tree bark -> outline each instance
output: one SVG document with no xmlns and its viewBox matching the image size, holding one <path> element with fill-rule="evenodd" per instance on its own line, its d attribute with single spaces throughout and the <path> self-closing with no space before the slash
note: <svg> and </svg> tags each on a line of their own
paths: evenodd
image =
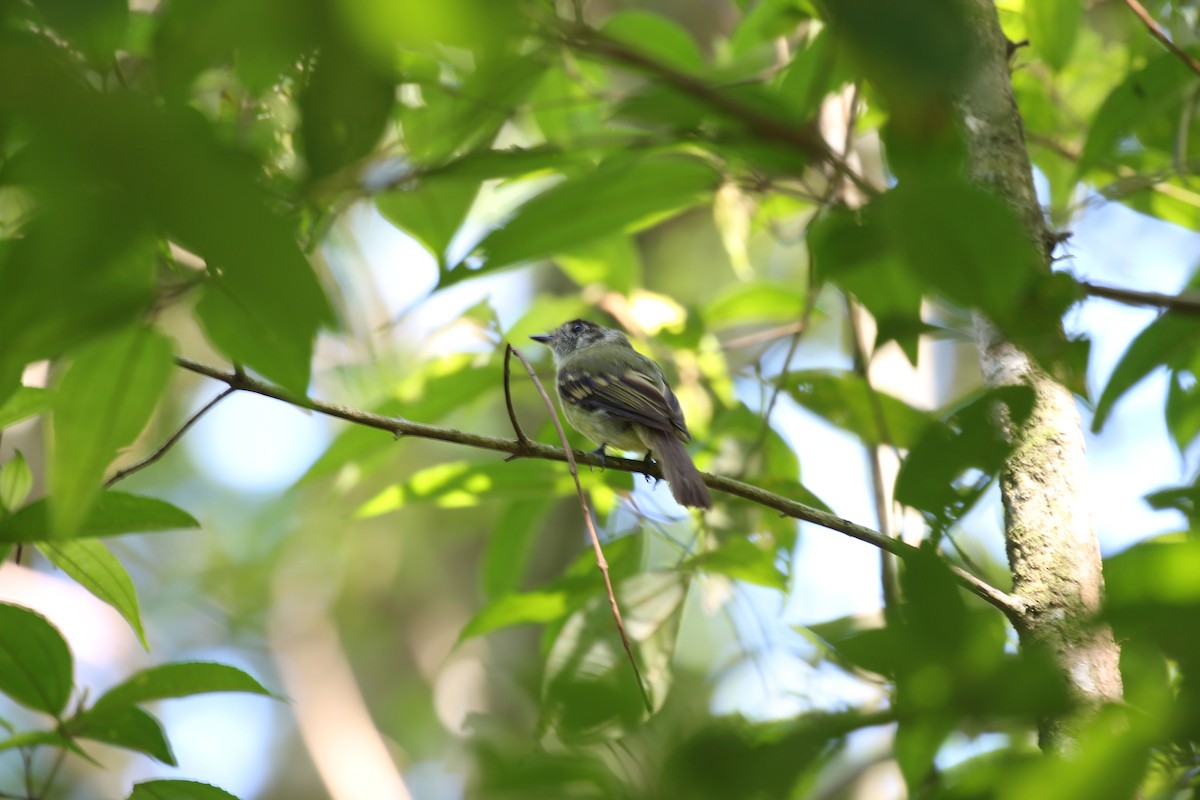
<svg viewBox="0 0 1200 800">
<path fill-rule="evenodd" d="M 1122 684 L 1118 666 L 1119 650 L 1108 627 L 1095 625 L 1091 618 L 1100 608 L 1103 592 L 1101 556 L 1084 495 L 1086 472 L 1083 433 L 1072 393 L 1040 369 L 986 319 L 976 317 L 976 337 L 986 386 L 1030 385 L 1035 394 L 1035 407 L 1027 422 L 1009 431 L 1015 449 L 1001 474 L 1006 544 L 1015 593 L 1026 604 L 1016 623 L 1023 647 L 1042 647 L 1053 654 L 1076 698 L 1089 708 L 1122 698 Z M 960 101 L 961 122 L 968 144 L 968 171 L 973 181 L 1003 198 L 1023 221 L 1028 236 L 1044 251 L 1048 231 L 1036 195 L 1020 116 L 1011 91 L 1008 42 L 1001 30 L 993 0 L 969 0 L 974 51 L 980 60 L 972 83 Z M 1040 743 L 1045 751 L 1058 752 L 1071 749 L 1074 739 L 1070 720 L 1047 720 L 1042 725 Z"/>
</svg>

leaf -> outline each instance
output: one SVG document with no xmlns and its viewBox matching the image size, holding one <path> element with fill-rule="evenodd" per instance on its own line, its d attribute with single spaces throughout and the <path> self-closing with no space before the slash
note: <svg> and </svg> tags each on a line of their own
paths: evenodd
<svg viewBox="0 0 1200 800">
<path fill-rule="evenodd" d="M 73 683 L 72 657 L 67 644 L 57 629 L 39 614 L 20 606 L 0 603 L 0 669 L 0 691 L 25 706 L 57 717 L 65 708 Z"/>
<path fill-rule="evenodd" d="M 596 594 L 582 610 L 572 615 L 560 630 L 547 656 L 540 727 L 552 729 L 564 742 L 577 743 L 607 740 L 626 733 L 641 723 L 647 713 L 631 667 L 613 623 L 608 598 Z M 636 575 L 617 584 L 617 595 L 625 625 L 654 708 L 661 708 L 673 678 L 671 663 L 688 584 L 686 578 L 674 572 L 650 572 Z"/>
<path fill-rule="evenodd" d="M 1185 90 L 1195 82 L 1195 76 L 1182 61 L 1170 53 L 1163 53 L 1154 58 L 1147 66 L 1129 75 L 1105 100 L 1093 117 L 1077 167 L 1077 176 L 1083 176 L 1115 155 L 1115 151 L 1138 124 L 1171 111 L 1182 103 Z"/>
<path fill-rule="evenodd" d="M 1032 48 L 1055 72 L 1061 72 L 1070 60 L 1078 33 L 1083 26 L 1083 6 L 1080 0 L 1039 0 L 1025 5 L 1024 9 L 1028 34 Z"/>
<path fill-rule="evenodd" d="M 122 40 L 129 18 L 129 6 L 125 0 L 38 0 L 36 6 L 45 16 L 50 25 L 74 44 L 95 64 L 107 67 L 114 56 L 114 52 Z"/>
<path fill-rule="evenodd" d="M 192 781 L 163 779 L 136 784 L 128 800 L 239 800 L 236 796 L 209 784 Z"/>
<path fill-rule="evenodd" d="M 565 590 L 560 589 L 549 591 L 539 590 L 502 595 L 475 614 L 462 629 L 459 636 L 460 642 L 505 628 L 524 624 L 539 624 L 562 619 L 571 611 L 572 605 L 570 594 Z"/>
<path fill-rule="evenodd" d="M 364 503 L 355 514 L 359 518 L 369 518 L 397 510 L 413 503 L 432 502 L 441 508 L 458 508 L 475 506 L 485 497 L 522 497 L 553 496 L 572 485 L 567 473 L 546 469 L 546 465 L 538 462 L 479 462 L 461 461 L 440 464 L 420 470 L 403 483 L 386 488 Z"/>
<path fill-rule="evenodd" d="M 684 563 L 686 568 L 721 574 L 736 579 L 786 592 L 789 576 L 779 566 L 780 555 L 775 548 L 766 549 L 746 538 L 735 538 L 722 543 L 717 547 L 693 557 Z"/>
<path fill-rule="evenodd" d="M 494 600 L 516 589 L 522 582 L 533 548 L 533 544 L 542 521 L 554 502 L 551 497 L 544 496 L 530 499 L 515 499 L 506 504 L 498 516 L 487 542 L 482 570 L 482 583 L 484 595 Z"/>
<path fill-rule="evenodd" d="M 616 233 L 633 231 L 703 202 L 717 187 L 718 177 L 711 167 L 696 159 L 675 155 L 608 161 L 593 173 L 564 181 L 522 205 L 507 224 L 485 237 L 479 246 L 486 258 L 484 266 L 474 271 L 460 265 L 442 276 L 442 286 L 507 266 L 549 256 Z"/>
<path fill-rule="evenodd" d="M 100 493 L 104 471 L 116 456 L 118 449 L 132 444 L 147 423 L 166 387 L 172 368 L 172 346 L 165 337 L 148 328 L 131 328 L 87 346 L 79 351 L 59 383 L 54 403 L 53 440 L 49 468 L 52 535 L 66 537 L 75 533 Z"/>
<path fill-rule="evenodd" d="M 259 682 L 238 668 L 223 664 L 208 662 L 179 662 L 159 666 L 140 671 L 102 695 L 86 714 L 91 715 L 105 715 L 126 707 L 157 700 L 186 697 L 198 694 L 221 692 L 243 692 L 268 696 L 273 696 Z"/>
<path fill-rule="evenodd" d="M 1115 367 L 1097 403 L 1092 425 L 1093 432 L 1099 432 L 1108 418 L 1116 402 L 1130 389 L 1157 368 L 1164 366 L 1183 367 L 1200 343 L 1200 321 L 1185 315 L 1165 313 L 1145 328 L 1131 343 Z"/>
<path fill-rule="evenodd" d="M 632 237 L 623 234 L 598 240 L 556 253 L 554 258 L 559 267 L 573 281 L 583 288 L 593 284 L 601 284 L 623 294 L 629 295 L 640 285 L 643 271 L 640 253 Z"/>
<path fill-rule="evenodd" d="M 17 450 L 11 460 L 0 467 L 0 517 L 6 511 L 13 511 L 21 507 L 24 503 L 32 489 L 33 479 L 29 466 L 21 451 Z"/>
<path fill-rule="evenodd" d="M 1182 375 L 1179 370 L 1172 370 L 1169 380 L 1165 411 L 1165 419 L 1168 430 L 1182 457 L 1190 443 L 1200 434 L 1200 395 L 1195 377 L 1190 374 Z M 0 483 L 3 477 L 0 473 Z"/>
<path fill-rule="evenodd" d="M 16 423 L 43 413 L 51 408 L 53 396 L 50 390 L 32 387 L 20 386 L 7 400 L 0 404 L 0 431 Z"/>
<path fill-rule="evenodd" d="M 199 527 L 199 523 L 190 515 L 167 502 L 157 499 L 109 491 L 101 494 L 75 532 L 74 537 L 102 537 L 123 534 Z M 41 499 L 24 507 L 11 516 L 0 520 L 0 541 L 14 544 L 42 542 L 52 538 L 47 509 L 48 500 Z"/>
<path fill-rule="evenodd" d="M 726 326 L 748 324 L 764 324 L 799 320 L 804 309 L 805 291 L 791 284 L 767 281 L 756 281 L 748 283 L 737 282 L 719 293 L 704 309 L 704 318 L 710 328 L 719 329 Z"/>
<path fill-rule="evenodd" d="M 74 742 L 53 731 L 29 731 L 16 734 L 0 742 L 0 752 L 18 748 L 31 748 L 41 746 L 54 747 L 82 754 L 82 752 Z"/>
<path fill-rule="evenodd" d="M 616 13 L 603 25 L 602 32 L 609 37 L 624 44 L 662 64 L 682 72 L 699 72 L 705 67 L 699 48 L 689 32 L 677 23 L 665 16 L 641 9 L 631 9 Z"/>
<path fill-rule="evenodd" d="M 101 742 L 148 755 L 171 766 L 178 766 L 169 743 L 158 720 L 137 706 L 120 706 L 101 714 L 86 712 L 69 721 L 67 727 L 71 734 L 77 737 Z"/>
<path fill-rule="evenodd" d="M 439 266 L 445 268 L 447 248 L 462 224 L 479 190 L 481 181 L 473 177 L 461 177 L 451 174 L 435 174 L 415 181 L 411 187 L 380 194 L 375 200 L 376 206 L 383 216 L 415 239 L 437 259 Z"/>
<path fill-rule="evenodd" d="M 931 420 L 929 415 L 910 406 L 897 398 L 877 390 L 872 390 L 861 377 L 853 373 L 816 370 L 790 372 L 784 387 L 799 403 L 833 424 L 857 435 L 865 442 L 872 445 L 889 444 L 904 448 L 911 447 Z"/>
<path fill-rule="evenodd" d="M 130 577 L 122 565 L 103 543 L 95 539 L 76 539 L 57 542 L 40 542 L 38 548 L 50 561 L 96 597 L 114 608 L 128 622 L 144 648 L 149 649 L 142 624 L 135 588 Z"/>
</svg>

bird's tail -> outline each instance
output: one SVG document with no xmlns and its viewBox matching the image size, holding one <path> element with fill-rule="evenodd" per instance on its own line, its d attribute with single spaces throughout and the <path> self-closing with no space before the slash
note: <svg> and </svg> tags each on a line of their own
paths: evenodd
<svg viewBox="0 0 1200 800">
<path fill-rule="evenodd" d="M 678 503 L 684 506 L 706 509 L 712 509 L 711 497 L 700 473 L 694 465 L 682 442 L 673 434 L 653 429 L 641 428 L 642 438 L 662 467 L 664 476 L 670 487 L 673 496 Z"/>
</svg>

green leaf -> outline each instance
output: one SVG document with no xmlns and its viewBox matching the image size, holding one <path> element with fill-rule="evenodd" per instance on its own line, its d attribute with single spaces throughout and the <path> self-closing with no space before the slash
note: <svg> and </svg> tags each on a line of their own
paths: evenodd
<svg viewBox="0 0 1200 800">
<path fill-rule="evenodd" d="M 1162 53 L 1142 69 L 1129 75 L 1108 97 L 1092 119 L 1085 144 L 1077 166 L 1077 175 L 1081 177 L 1113 157 L 1123 141 L 1139 124 L 1171 112 L 1182 103 L 1185 90 L 1194 84 L 1195 76 L 1182 61 L 1170 53 Z"/>
<path fill-rule="evenodd" d="M 822 29 L 812 40 L 798 49 L 778 86 L 777 92 L 789 116 L 798 123 L 812 119 L 818 112 L 825 96 L 837 85 L 834 81 L 835 40 L 827 29 Z"/>
<path fill-rule="evenodd" d="M 563 589 L 548 591 L 540 590 L 502 595 L 475 614 L 464 627 L 459 636 L 460 641 L 487 634 L 500 629 L 525 624 L 539 624 L 562 619 L 572 610 L 571 594 Z"/>
<path fill-rule="evenodd" d="M 458 508 L 475 506 L 485 497 L 523 497 L 554 496 L 573 485 L 566 471 L 547 470 L 545 463 L 516 461 L 512 462 L 481 462 L 461 461 L 441 464 L 420 470 L 404 483 L 391 486 L 378 493 L 359 508 L 357 518 L 368 518 L 397 510 L 413 503 L 431 502 L 442 508 Z"/>
<path fill-rule="evenodd" d="M 662 15 L 639 9 L 631 9 L 614 14 L 602 27 L 603 33 L 661 64 L 683 72 L 698 72 L 704 69 L 704 62 L 697 44 L 687 30 L 674 21 Z"/>
<path fill-rule="evenodd" d="M 1179 370 L 1173 370 L 1170 375 L 1165 410 L 1165 419 L 1168 430 L 1182 457 L 1190 443 L 1200 434 L 1200 395 L 1195 377 L 1189 373 L 1186 377 L 1181 375 Z M 3 477 L 0 473 L 0 484 Z"/>
<path fill-rule="evenodd" d="M 357 48 L 345 45 L 335 40 L 326 43 L 317 56 L 300 99 L 301 126 L 300 131 L 304 154 L 310 169 L 310 179 L 320 179 L 368 155 L 382 136 L 395 102 L 396 89 L 391 76 L 384 73 Z"/>
<path fill-rule="evenodd" d="M 522 582 L 542 519 L 553 505 L 553 498 L 544 496 L 530 499 L 518 499 L 508 502 L 498 516 L 487 542 L 482 570 L 482 581 L 484 596 L 495 599 L 516 589 Z"/>
<path fill-rule="evenodd" d="M 0 467 L 0 513 L 7 511 L 11 512 L 21 507 L 24 503 L 32 489 L 33 481 L 32 473 L 21 451 L 17 450 L 9 462 Z"/>
<path fill-rule="evenodd" d="M 1130 389 L 1158 367 L 1184 367 L 1200 342 L 1200 321 L 1186 315 L 1165 313 L 1145 328 L 1131 343 L 1115 367 L 1097 403 L 1092 425 L 1093 431 L 1100 432 L 1116 402 Z"/>
<path fill-rule="evenodd" d="M 569 278 L 583 288 L 593 284 L 602 284 L 622 294 L 630 294 L 640 284 L 643 272 L 640 253 L 632 237 L 623 234 L 598 240 L 559 252 L 554 257 L 556 263 Z"/>
<path fill-rule="evenodd" d="M 128 800 L 239 800 L 236 796 L 209 784 L 192 781 L 178 780 L 155 780 L 136 784 Z"/>
<path fill-rule="evenodd" d="M 0 669 L 0 691 L 29 708 L 55 716 L 61 714 L 69 698 L 73 680 L 72 656 L 67 644 L 57 629 L 39 614 L 19 606 L 0 603 Z"/>
<path fill-rule="evenodd" d="M 480 246 L 486 257 L 484 267 L 470 271 L 462 265 L 443 275 L 442 286 L 507 266 L 549 256 L 616 233 L 634 231 L 703 202 L 718 185 L 718 176 L 710 166 L 696 159 L 675 155 L 608 161 L 593 173 L 564 181 L 522 205 L 507 224 L 485 237 Z"/>
<path fill-rule="evenodd" d="M 82 752 L 74 742 L 53 731 L 29 731 L 13 735 L 9 738 L 0 741 L 0 753 L 11 749 L 44 746 L 54 747 L 82 754 Z"/>
<path fill-rule="evenodd" d="M 121 448 L 132 444 L 147 423 L 165 389 L 172 369 L 172 346 L 165 337 L 148 328 L 128 329 L 80 349 L 60 382 L 54 401 L 53 440 L 49 468 L 52 533 L 67 538 L 75 533 L 100 493 L 104 472 Z"/>
<path fill-rule="evenodd" d="M 446 264 L 446 249 L 462 224 L 479 190 L 481 181 L 473 177 L 462 177 L 452 174 L 434 174 L 414 181 L 412 186 L 381 194 L 375 199 L 376 206 L 384 217 L 414 238 L 434 256 L 443 268 Z"/>
<path fill-rule="evenodd" d="M 716 548 L 700 554 L 688 560 L 684 565 L 688 568 L 720 574 L 736 579 L 786 592 L 789 576 L 779 567 L 780 555 L 775 548 L 764 548 L 746 538 L 735 538 L 722 543 Z"/>
<path fill-rule="evenodd" d="M 71 734 L 79 738 L 94 740 L 147 755 L 171 766 L 178 766 L 169 743 L 158 720 L 142 709 L 135 706 L 119 706 L 100 714 L 86 712 L 69 721 L 67 726 Z"/>
<path fill-rule="evenodd" d="M 802 314 L 806 293 L 794 285 L 767 281 L 756 281 L 749 283 L 736 283 L 721 291 L 704 309 L 704 318 L 710 328 L 719 329 L 727 326 L 747 324 L 764 324 L 799 320 Z"/>
<path fill-rule="evenodd" d="M 608 598 L 597 592 L 585 607 L 571 616 L 558 633 L 547 656 L 540 727 L 552 729 L 563 742 L 577 743 L 602 741 L 623 735 L 641 724 L 647 713 L 631 667 L 614 626 Z M 674 677 L 671 666 L 688 583 L 685 577 L 675 572 L 646 572 L 617 583 L 617 596 L 626 628 L 654 710 L 661 707 Z"/>
<path fill-rule="evenodd" d="M 77 539 L 57 542 L 40 542 L 38 548 L 50 561 L 99 599 L 116 609 L 132 628 L 144 648 L 149 649 L 142 624 L 136 593 L 132 580 L 122 565 L 103 543 L 95 539 Z"/>
<path fill-rule="evenodd" d="M 51 409 L 53 400 L 53 395 L 49 390 L 32 387 L 21 386 L 16 389 L 15 393 L 0 405 L 0 429 L 4 429 L 18 422 L 39 415 Z"/>
<path fill-rule="evenodd" d="M 273 696 L 259 682 L 241 670 L 228 665 L 208 662 L 181 662 L 157 666 L 138 672 L 100 697 L 89 711 L 87 715 L 106 715 L 126 707 L 157 700 L 186 697 L 198 694 L 221 692 L 243 692 L 268 696 Z"/>
<path fill-rule="evenodd" d="M 198 528 L 199 524 L 192 516 L 167 502 L 157 499 L 109 491 L 100 495 L 74 533 L 74 537 L 102 537 L 122 534 L 190 528 Z M 10 517 L 0 520 L 0 542 L 17 543 L 43 542 L 53 538 L 49 520 L 47 499 L 41 499 L 24 507 Z"/>
<path fill-rule="evenodd" d="M 108 67 L 116 49 L 122 41 L 129 18 L 129 6 L 125 0 L 37 0 L 36 6 L 45 16 L 50 25 L 80 49 L 94 63 L 103 67 Z"/>
<path fill-rule="evenodd" d="M 877 390 L 872 390 L 861 377 L 853 373 L 815 370 L 789 372 L 785 387 L 799 403 L 833 424 L 857 435 L 866 443 L 874 445 L 889 444 L 904 448 L 911 447 L 932 418 L 926 413 L 912 407 L 897 398 Z"/>
<path fill-rule="evenodd" d="M 1061 72 L 1070 60 L 1078 33 L 1083 26 L 1083 5 L 1081 0 L 1039 0 L 1025 5 L 1024 9 L 1028 34 L 1032 48 L 1055 72 Z"/>
</svg>

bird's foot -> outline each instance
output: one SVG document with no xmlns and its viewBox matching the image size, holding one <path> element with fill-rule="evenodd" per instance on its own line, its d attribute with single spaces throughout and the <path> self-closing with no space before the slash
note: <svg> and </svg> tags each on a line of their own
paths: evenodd
<svg viewBox="0 0 1200 800">
<path fill-rule="evenodd" d="M 644 471 L 643 476 L 647 483 L 652 483 L 656 488 L 657 484 L 663 479 L 654 476 L 645 472 Z M 647 451 L 643 460 L 643 464 L 648 467 L 656 462 L 652 459 L 652 451 Z"/>
<path fill-rule="evenodd" d="M 600 468 L 605 470 L 606 460 L 606 444 L 602 444 L 593 451 L 589 451 L 591 455 L 597 456 L 600 462 Z M 589 471 L 593 468 L 589 465 Z"/>
</svg>

